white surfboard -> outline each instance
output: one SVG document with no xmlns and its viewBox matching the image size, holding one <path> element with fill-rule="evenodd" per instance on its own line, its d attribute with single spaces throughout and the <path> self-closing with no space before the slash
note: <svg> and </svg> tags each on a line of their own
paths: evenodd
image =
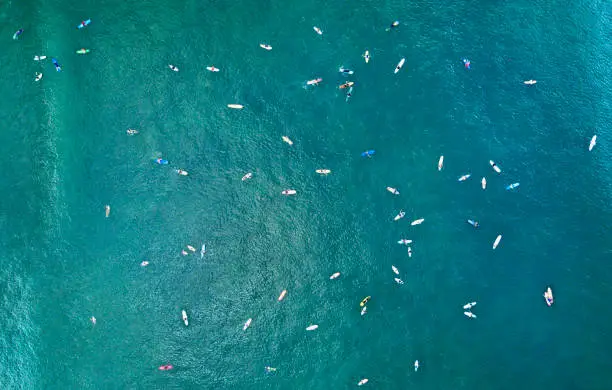
<svg viewBox="0 0 612 390">
<path fill-rule="evenodd" d="M 186 326 L 188 326 L 188 319 L 187 314 L 185 310 L 182 310 L 182 318 L 185 325 Z"/>
<path fill-rule="evenodd" d="M 399 275 L 399 270 L 393 265 L 392 264 L 392 269 L 395 274 Z"/>
<path fill-rule="evenodd" d="M 206 68 L 206 69 L 212 72 L 219 72 L 219 69 L 213 66 L 209 66 L 207 67 Z"/>
<path fill-rule="evenodd" d="M 397 65 L 394 71 L 394 72 L 396 75 L 403 66 L 405 62 L 405 58 L 402 58 Z"/>
<path fill-rule="evenodd" d="M 438 171 L 441 171 L 443 167 L 444 158 L 443 154 L 442 156 L 440 156 L 438 163 Z"/>
<path fill-rule="evenodd" d="M 404 217 L 405 216 L 405 212 L 404 211 L 400 211 L 394 218 L 394 221 L 396 221 Z"/>
<path fill-rule="evenodd" d="M 489 162 L 491 166 L 495 171 L 495 172 L 500 173 L 501 173 L 501 169 L 496 164 L 493 160 L 490 160 Z"/>
<path fill-rule="evenodd" d="M 331 170 L 327 169 L 317 169 L 315 172 L 322 175 L 326 175 L 331 173 Z"/>
<path fill-rule="evenodd" d="M 243 331 L 247 329 L 251 324 L 252 322 L 252 318 L 249 318 L 245 323 L 243 327 Z"/>
<path fill-rule="evenodd" d="M 478 303 L 476 302 L 470 302 L 466 304 L 463 307 L 464 310 L 468 310 L 475 306 Z"/>
<path fill-rule="evenodd" d="M 588 148 L 589 151 L 593 151 L 592 150 L 596 144 L 596 141 L 597 137 L 598 136 L 594 135 L 591 140 Z"/>
<path fill-rule="evenodd" d="M 307 331 L 312 331 L 317 329 L 318 327 L 318 325 L 311 325 L 306 328 Z"/>
<path fill-rule="evenodd" d="M 367 383 L 368 381 L 368 379 L 366 378 L 362 379 L 358 382 L 358 384 L 356 385 L 361 386 Z"/>
<path fill-rule="evenodd" d="M 369 63 L 370 58 L 370 54 L 368 50 L 366 50 L 363 55 L 362 55 L 364 59 L 366 64 Z"/>
<path fill-rule="evenodd" d="M 290 189 L 286 189 L 288 190 L 283 190 L 282 193 L 284 195 L 294 195 L 298 192 L 296 190 Z"/>
<path fill-rule="evenodd" d="M 502 234 L 498 235 L 493 244 L 492 248 L 495 249 L 496 249 L 500 242 L 502 238 Z"/>
<path fill-rule="evenodd" d="M 286 143 L 290 145 L 293 145 L 293 141 L 287 136 L 282 136 L 282 140 Z"/>
<path fill-rule="evenodd" d="M 322 35 L 323 33 L 323 32 L 319 27 L 315 26 L 313 26 L 313 29 L 317 34 Z"/>
<path fill-rule="evenodd" d="M 283 290 L 279 296 L 278 299 L 278 301 L 282 301 L 284 298 L 287 292 L 287 290 Z"/>
<path fill-rule="evenodd" d="M 227 105 L 229 108 L 236 109 L 243 109 L 243 105 L 237 104 L 229 104 Z"/>
<path fill-rule="evenodd" d="M 485 189 L 486 189 L 487 182 L 485 177 L 483 177 L 481 181 L 483 191 Z"/>
<path fill-rule="evenodd" d="M 336 272 L 330 276 L 329 279 L 332 280 L 338 278 L 340 276 L 340 272 Z"/>
<path fill-rule="evenodd" d="M 270 51 L 268 50 L 272 50 L 272 46 L 268 44 L 260 43 L 260 47 L 264 49 Z"/>
<path fill-rule="evenodd" d="M 388 191 L 393 194 L 395 195 L 399 195 L 400 193 L 396 188 L 390 187 L 386 187 L 387 191 Z"/>
<path fill-rule="evenodd" d="M 412 222 L 411 221 L 411 226 L 414 226 L 422 224 L 424 222 L 424 218 L 421 218 L 416 220 Z"/>
</svg>

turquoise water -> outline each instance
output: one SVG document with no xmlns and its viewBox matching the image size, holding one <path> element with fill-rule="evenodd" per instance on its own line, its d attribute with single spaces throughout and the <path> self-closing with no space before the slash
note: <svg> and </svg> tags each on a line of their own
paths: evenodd
<svg viewBox="0 0 612 390">
<path fill-rule="evenodd" d="M 0 382 L 7 389 L 153 388 L 157 389 L 226 388 L 315 389 L 352 388 L 363 377 L 372 388 L 470 389 L 609 389 L 610 324 L 610 193 L 611 47 L 608 30 L 612 13 L 610 2 L 511 2 L 475 3 L 276 2 L 67 2 L 59 0 L 39 4 L 10 2 L 1 6 L 4 80 L 0 139 L 4 171 L 1 222 Z M 336 86 L 348 80 L 336 72 L 341 65 L 355 69 L 353 98 L 348 102 Z M 179 255 L 188 243 L 198 248 L 204 241 L 209 249 L 205 257 Z M 555 290 L 555 306 L 547 308 L 541 295 L 548 284 Z M 396 241 L 402 237 L 414 239 L 412 259 Z M 476 300 L 474 321 L 463 316 L 461 305 Z M 367 315 L 360 316 L 359 300 L 371 294 Z M 304 89 L 305 80 L 323 77 L 320 87 Z M 395 285 L 391 265 L 398 267 L 405 285 Z M 494 159 L 504 172 L 495 175 L 487 160 Z M 361 159 L 360 152 L 376 148 L 374 159 Z M 402 207 L 408 215 L 400 222 L 390 222 Z M 56 57 L 64 69 L 56 74 L 49 58 Z M 407 63 L 396 76 L 392 71 L 402 56 Z M 85 30 L 74 28 L 85 17 L 93 20 Z M 503 187 L 518 180 L 522 187 L 509 193 Z M 464 222 L 469 217 L 481 221 L 477 231 Z M 329 167 L 333 174 L 321 178 L 313 171 Z M 290 199 L 279 194 L 286 187 L 298 190 Z M 184 308 L 191 322 L 186 329 L 179 318 Z M 598 145 L 589 154 L 587 144 L 596 133 Z M 152 163 L 157 156 L 170 160 L 169 167 Z M 490 245 L 499 233 L 504 236 L 495 252 Z M 435 165 L 443 153 L 446 167 L 439 173 Z M 384 31 L 395 18 L 402 22 L 396 30 Z M 26 30 L 18 41 L 10 39 L 18 27 Z M 93 51 L 85 57 L 73 53 L 83 46 Z M 227 103 L 244 104 L 243 111 L 228 110 Z M 43 64 L 31 60 L 35 54 L 50 56 Z M 360 56 L 367 48 L 373 57 L 367 65 Z M 394 198 L 384 187 L 397 187 L 402 194 Z M 470 172 L 473 178 L 458 184 L 457 176 Z M 174 364 L 173 372 L 158 371 L 161 364 Z M 283 288 L 289 291 L 283 303 L 275 300 Z M 472 70 L 463 69 L 462 57 L 472 60 Z M 424 224 L 411 228 L 409 221 L 425 217 Z M 489 179 L 486 192 L 479 187 L 482 175 Z M 32 81 L 36 70 L 45 73 L 40 83 Z M 137 128 L 141 134 L 127 137 L 126 128 Z M 221 68 L 219 74 L 205 71 L 208 64 Z M 273 51 L 259 49 L 259 42 L 271 43 Z M 249 170 L 255 174 L 249 182 L 239 180 Z M 112 205 L 110 218 L 104 218 L 104 204 Z M 245 333 L 241 327 L 249 317 L 254 321 Z M 280 140 L 285 134 L 295 142 L 291 147 Z M 525 79 L 538 79 L 534 87 L 522 85 Z M 327 279 L 336 270 L 343 274 L 337 281 Z M 189 177 L 177 176 L 177 167 L 189 171 Z M 181 68 L 178 74 L 167 69 L 169 62 Z M 422 366 L 416 374 L 411 367 L 417 358 Z M 316 332 L 304 331 L 309 324 L 319 324 Z M 316 24 L 325 32 L 321 37 L 311 29 Z M 278 368 L 268 375 L 263 366 Z"/>
</svg>

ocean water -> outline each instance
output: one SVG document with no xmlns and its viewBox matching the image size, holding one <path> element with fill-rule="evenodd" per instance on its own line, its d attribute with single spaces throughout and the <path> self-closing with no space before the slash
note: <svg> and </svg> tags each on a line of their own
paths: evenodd
<svg viewBox="0 0 612 390">
<path fill-rule="evenodd" d="M 612 339 L 610 331 L 612 185 L 610 161 L 612 77 L 610 31 L 612 5 L 607 1 L 417 2 L 162 2 L 51 0 L 43 3 L 9 1 L 0 6 L 4 96 L 0 111 L 3 176 L 0 221 L 0 387 L 4 389 L 351 389 L 364 377 L 374 389 L 471 389 L 609 389 Z M 179 254 L 189 244 L 198 248 L 204 242 L 209 250 L 205 256 Z M 350 102 L 336 86 L 348 80 L 356 82 Z M 555 305 L 548 309 L 541 295 L 549 284 L 555 292 Z M 464 317 L 462 304 L 477 300 L 475 320 Z M 412 259 L 396 240 L 414 239 Z M 391 264 L 399 268 L 404 285 L 394 284 Z M 359 301 L 371 295 L 366 316 L 360 316 Z M 348 79 L 336 71 L 341 65 L 356 70 Z M 305 88 L 305 80 L 322 77 L 321 86 Z M 359 157 L 366 148 L 378 151 L 371 160 Z M 55 73 L 49 58 L 56 57 L 64 69 Z M 287 187 L 298 190 L 294 198 L 279 195 Z M 498 176 L 487 163 L 494 159 L 503 171 Z M 76 24 L 89 17 L 92 25 L 77 31 Z M 586 148 L 595 133 L 599 142 L 591 153 Z M 512 181 L 522 183 L 513 193 L 503 190 Z M 181 324 L 181 309 L 189 313 L 190 326 Z M 314 173 L 318 167 L 333 170 L 326 178 Z M 504 236 L 495 252 L 490 247 L 498 233 Z M 470 217 L 482 225 L 477 231 L 464 222 Z M 401 57 L 407 60 L 397 75 L 392 71 Z M 86 57 L 74 54 L 81 46 L 92 49 Z M 159 156 L 170 160 L 168 167 L 153 164 Z M 367 65 L 360 56 L 367 48 L 373 57 Z M 244 104 L 244 111 L 227 109 L 228 103 Z M 445 155 L 444 170 L 437 172 L 438 156 Z M 394 19 L 401 21 L 398 29 L 384 31 Z M 17 41 L 10 39 L 18 28 L 26 30 Z M 400 196 L 388 194 L 386 186 L 398 187 Z M 174 364 L 172 372 L 158 371 L 162 364 Z M 137 128 L 141 134 L 127 137 L 126 128 Z M 249 170 L 255 174 L 249 182 L 239 180 Z M 36 54 L 50 56 L 43 62 L 31 61 Z M 222 69 L 218 74 L 205 71 L 210 64 Z M 407 218 L 391 222 L 401 208 Z M 422 226 L 409 226 L 416 218 L 426 218 Z M 249 317 L 254 321 L 245 333 L 241 327 Z M 285 134 L 295 142 L 291 147 L 280 140 Z M 456 179 L 467 172 L 473 176 L 460 184 Z M 260 49 L 260 42 L 272 44 L 272 52 Z M 37 70 L 45 75 L 39 83 L 32 80 Z M 489 182 L 485 192 L 479 186 L 483 175 Z M 411 365 L 418 358 L 422 366 L 416 374 Z M 463 57 L 471 59 L 472 69 L 463 68 Z M 524 86 L 526 79 L 538 79 L 537 86 Z M 112 207 L 110 218 L 103 216 L 106 203 Z M 177 176 L 178 168 L 190 171 L 187 177 Z M 319 324 L 315 332 L 304 331 L 309 324 Z M 285 301 L 275 300 L 287 288 Z"/>
</svg>

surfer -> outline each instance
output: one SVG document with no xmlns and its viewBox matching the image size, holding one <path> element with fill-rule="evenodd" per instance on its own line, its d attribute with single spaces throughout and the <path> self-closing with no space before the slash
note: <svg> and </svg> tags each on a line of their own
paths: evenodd
<svg viewBox="0 0 612 390">
<path fill-rule="evenodd" d="M 364 59 L 367 65 L 368 62 L 369 63 L 370 58 L 370 54 L 368 50 L 366 50 L 362 56 Z"/>
<path fill-rule="evenodd" d="M 173 368 L 173 366 L 171 365 L 161 365 L 163 366 L 159 366 L 159 370 L 165 371 L 172 370 Z"/>
<path fill-rule="evenodd" d="M 405 62 L 405 58 L 402 58 L 396 66 L 394 72 L 396 75 L 403 66 Z"/>
<path fill-rule="evenodd" d="M 474 307 L 477 303 L 478 302 L 470 302 L 466 304 L 463 307 L 464 310 L 469 310 Z"/>
<path fill-rule="evenodd" d="M 362 158 L 363 157 L 367 157 L 370 158 L 375 154 L 375 150 L 368 150 L 361 153 Z"/>
<path fill-rule="evenodd" d="M 36 72 L 35 75 L 35 81 L 40 81 L 42 79 L 43 75 L 42 73 Z"/>
<path fill-rule="evenodd" d="M 544 294 L 544 297 L 548 306 L 551 307 L 554 302 L 553 294 L 551 289 L 552 288 L 548 287 Z"/>
<path fill-rule="evenodd" d="M 350 87 L 347 93 L 345 101 L 348 102 L 348 101 L 351 97 L 352 95 L 353 87 Z"/>
<path fill-rule="evenodd" d="M 495 172 L 500 173 L 501 173 L 501 170 L 497 164 L 492 160 L 489 161 L 489 162 L 491 166 L 494 170 Z"/>
<path fill-rule="evenodd" d="M 471 70 L 471 63 L 469 59 L 463 58 L 462 60 L 464 64 L 464 67 L 469 70 L 470 68 Z"/>
<path fill-rule="evenodd" d="M 352 70 L 341 67 L 339 69 L 340 74 L 341 73 L 346 75 L 349 74 L 347 75 L 352 75 L 354 74 L 354 70 L 353 72 Z"/>
<path fill-rule="evenodd" d="M 36 55 L 35 57 L 34 55 L 34 60 L 37 61 L 43 60 L 47 58 L 47 57 L 43 55 L 41 56 Z"/>
<path fill-rule="evenodd" d="M 339 89 L 345 89 L 349 87 L 352 87 L 354 84 L 354 82 L 347 82 L 339 86 Z"/>
<path fill-rule="evenodd" d="M 520 183 L 516 182 L 518 183 L 513 183 L 507 186 L 506 189 L 507 190 L 512 190 L 520 186 Z"/>
<path fill-rule="evenodd" d="M 108 218 L 110 214 L 111 209 L 110 205 L 105 205 L 105 217 Z"/>
<path fill-rule="evenodd" d="M 95 324 L 96 326 L 97 321 L 95 317 L 93 315 L 90 319 L 90 320 L 94 326 Z"/>
<path fill-rule="evenodd" d="M 83 21 L 76 27 L 79 29 L 81 29 L 87 26 L 92 22 L 90 21 L 92 20 L 88 19 Z"/>
<path fill-rule="evenodd" d="M 184 170 L 180 169 L 177 169 L 176 171 L 179 175 L 186 176 L 188 175 L 188 172 Z"/>
<path fill-rule="evenodd" d="M 268 366 L 265 367 L 266 372 L 273 372 L 277 370 L 278 369 Z"/>
<path fill-rule="evenodd" d="M 399 26 L 399 21 L 395 20 L 397 21 L 393 21 L 389 27 L 389 28 L 386 29 L 386 31 L 389 31 L 394 28 L 398 26 Z"/>
<path fill-rule="evenodd" d="M 246 174 L 242 177 L 242 179 L 240 180 L 245 181 L 252 178 L 253 174 L 250 172 Z"/>
<path fill-rule="evenodd" d="M 156 160 L 155 158 L 155 162 L 160 165 L 167 165 L 168 163 L 168 161 L 161 158 L 157 158 Z"/>
<path fill-rule="evenodd" d="M 14 39 L 16 40 L 23 32 L 23 29 L 20 29 L 14 33 L 13 38 Z"/>
<path fill-rule="evenodd" d="M 58 62 L 55 58 L 52 58 L 52 63 L 53 63 L 55 67 L 57 72 L 60 72 L 61 71 L 61 67 Z"/>
<path fill-rule="evenodd" d="M 323 33 L 323 31 L 318 27 L 317 26 L 313 26 L 313 30 L 319 35 L 322 35 Z"/>
<path fill-rule="evenodd" d="M 175 66 L 171 64 L 168 65 L 168 66 L 172 71 L 177 72 L 179 71 L 178 67 Z"/>
<path fill-rule="evenodd" d="M 412 251 L 411 247 L 408 247 L 407 249 L 407 253 L 410 259 L 412 256 Z"/>
<path fill-rule="evenodd" d="M 371 299 L 371 296 L 369 296 L 365 297 L 360 303 L 360 306 L 363 307 L 365 306 L 367 302 Z"/>
<path fill-rule="evenodd" d="M 396 221 L 404 217 L 405 216 L 405 212 L 403 210 L 399 210 L 401 211 L 394 217 L 394 221 Z"/>
<path fill-rule="evenodd" d="M 317 79 L 314 79 L 307 81 L 306 85 L 318 85 L 322 80 L 322 78 L 315 78 Z"/>
<path fill-rule="evenodd" d="M 479 227 L 479 223 L 478 222 L 474 220 L 468 219 L 467 222 L 468 223 L 474 227 L 474 228 L 478 228 Z"/>
<path fill-rule="evenodd" d="M 149 262 L 147 261 L 143 261 L 139 264 L 143 267 L 145 267 L 149 265 Z"/>
</svg>

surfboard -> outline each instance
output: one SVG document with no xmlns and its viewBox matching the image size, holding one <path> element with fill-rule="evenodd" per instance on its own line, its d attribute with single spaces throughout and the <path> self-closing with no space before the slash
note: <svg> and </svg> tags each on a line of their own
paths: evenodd
<svg viewBox="0 0 612 390">
<path fill-rule="evenodd" d="M 394 72 L 396 75 L 403 66 L 405 62 L 405 60 L 406 59 L 402 58 L 396 67 Z"/>
<path fill-rule="evenodd" d="M 419 225 L 424 222 L 424 219 L 422 218 L 420 219 L 418 219 L 412 222 L 411 221 L 411 226 L 414 226 Z"/>
<path fill-rule="evenodd" d="M 187 314 L 185 310 L 182 310 L 182 318 L 185 325 L 186 326 L 188 326 L 188 319 Z"/>
<path fill-rule="evenodd" d="M 493 244 L 492 248 L 495 249 L 496 249 L 500 242 L 502 238 L 502 235 L 498 235 Z"/>
</svg>

